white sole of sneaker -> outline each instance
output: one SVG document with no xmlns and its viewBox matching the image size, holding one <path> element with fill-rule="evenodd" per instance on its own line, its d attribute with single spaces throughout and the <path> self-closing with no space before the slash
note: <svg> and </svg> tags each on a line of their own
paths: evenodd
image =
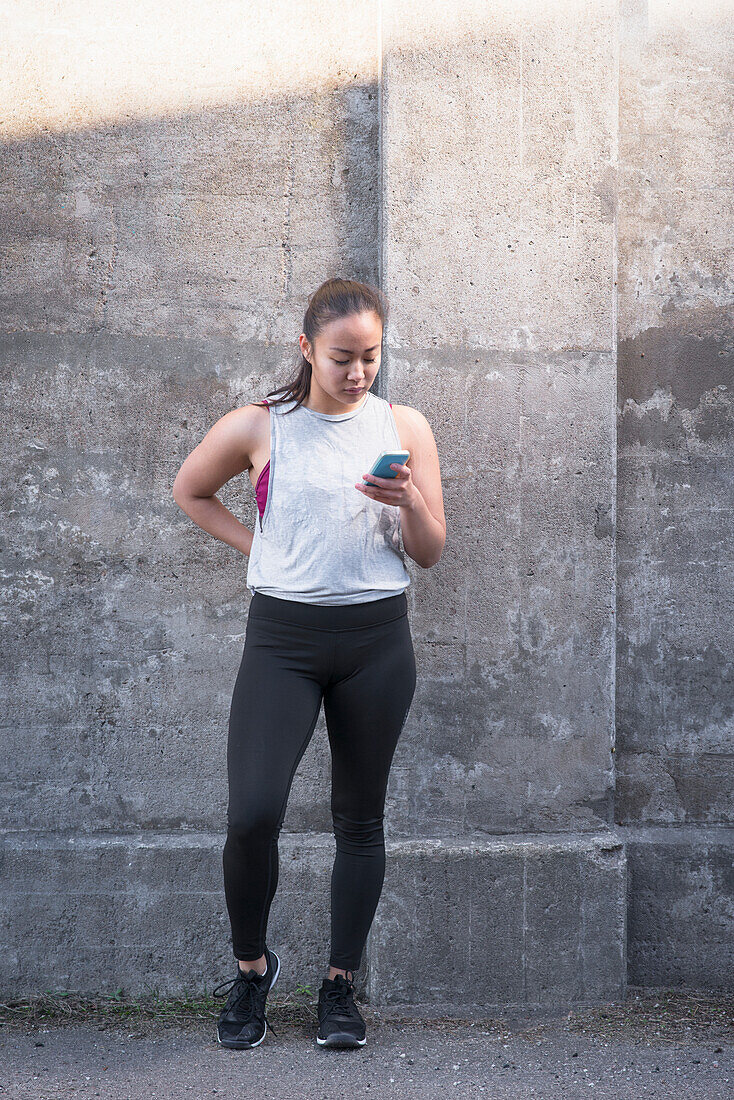
<svg viewBox="0 0 734 1100">
<path fill-rule="evenodd" d="M 339 1048 L 360 1047 L 366 1044 L 366 1037 L 361 1040 L 347 1033 L 335 1033 L 325 1038 L 316 1037 L 317 1044 L 321 1046 Z"/>
</svg>

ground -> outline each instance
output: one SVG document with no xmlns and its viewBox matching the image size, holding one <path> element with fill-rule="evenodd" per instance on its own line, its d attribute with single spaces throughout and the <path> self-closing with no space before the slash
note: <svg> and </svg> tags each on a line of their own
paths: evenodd
<svg viewBox="0 0 734 1100">
<path fill-rule="evenodd" d="M 451 1096 L 500 1100 L 568 1100 L 592 1096 L 599 1100 L 637 1100 L 641 1097 L 668 1100 L 729 1100 L 734 1093 L 734 997 L 679 990 L 630 989 L 625 1002 L 531 1020 L 521 1015 L 491 1019 L 474 1010 L 463 1019 L 438 1019 L 418 1010 L 359 1006 L 367 1022 L 367 1046 L 357 1050 L 326 1050 L 315 1045 L 315 999 L 309 988 L 297 996 L 270 996 L 267 1012 L 277 1031 L 252 1051 L 230 1051 L 217 1045 L 214 1029 L 220 1001 L 147 1004 L 50 997 L 2 1005 L 0 1032 L 0 1099 L 96 1098 L 178 1100 L 182 1097 L 257 1097 L 266 1100 L 327 1100 L 368 1096 L 394 1100 L 444 1100 Z"/>
</svg>

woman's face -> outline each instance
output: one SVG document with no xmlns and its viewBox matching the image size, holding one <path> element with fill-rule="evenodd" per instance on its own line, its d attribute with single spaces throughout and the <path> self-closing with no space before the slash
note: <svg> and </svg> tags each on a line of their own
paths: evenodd
<svg viewBox="0 0 734 1100">
<path fill-rule="evenodd" d="M 366 311 L 333 321 L 326 325 L 315 339 L 315 346 L 312 350 L 304 334 L 300 336 L 301 350 L 312 365 L 311 396 L 328 398 L 349 405 L 361 402 L 372 385 L 380 367 L 382 335 L 382 323 L 378 315 L 372 311 Z"/>
</svg>

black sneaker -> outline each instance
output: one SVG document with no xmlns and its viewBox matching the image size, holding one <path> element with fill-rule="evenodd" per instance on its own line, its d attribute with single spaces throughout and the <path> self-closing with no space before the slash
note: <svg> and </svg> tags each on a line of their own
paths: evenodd
<svg viewBox="0 0 734 1100">
<path fill-rule="evenodd" d="M 316 1040 L 319 1045 L 330 1047 L 360 1047 L 366 1044 L 366 1025 L 353 1000 L 353 981 L 338 973 L 333 980 L 325 978 L 319 992 L 318 1007 L 319 1025 Z"/>
<path fill-rule="evenodd" d="M 213 990 L 213 996 L 229 995 L 219 1017 L 217 1028 L 217 1040 L 223 1046 L 235 1049 L 247 1049 L 259 1045 L 265 1037 L 268 1026 L 277 1035 L 271 1023 L 266 1023 L 265 1010 L 266 999 L 279 974 L 280 960 L 276 953 L 265 947 L 267 970 L 261 975 L 253 969 L 243 972 L 237 961 L 237 976 L 228 983 L 222 983 Z"/>
</svg>

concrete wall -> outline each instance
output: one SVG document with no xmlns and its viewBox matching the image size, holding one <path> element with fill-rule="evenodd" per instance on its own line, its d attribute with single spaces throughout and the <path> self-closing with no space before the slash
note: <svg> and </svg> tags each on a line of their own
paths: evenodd
<svg viewBox="0 0 734 1100">
<path fill-rule="evenodd" d="M 729 2 L 690 4 L 624 0 L 620 30 L 620 131 L 618 181 L 618 476 L 616 821 L 625 826 L 630 863 L 629 978 L 635 982 L 734 986 L 734 831 L 734 366 L 732 233 L 733 215 L 731 121 L 733 108 L 734 6 Z"/>
<path fill-rule="evenodd" d="M 169 493 L 179 463 L 223 412 L 261 396 L 289 374 L 308 293 L 330 274 L 381 282 L 393 306 L 377 393 L 422 409 L 434 428 L 441 458 L 449 537 L 442 561 L 429 572 L 411 567 L 410 612 L 419 671 L 418 691 L 393 763 L 386 816 L 388 872 L 358 982 L 372 1002 L 477 1000 L 496 1010 L 617 999 L 628 980 L 723 986 L 734 977 L 730 822 L 731 647 L 723 607 L 731 607 L 731 330 L 726 318 L 727 116 L 721 104 L 733 29 L 724 11 L 597 1 L 323 3 L 206 8 L 199 17 L 130 5 L 111 22 L 53 19 L 29 2 L 13 27 L 3 178 L 2 396 L 9 441 L 4 453 L 5 769 L 1 810 L 6 905 L 2 916 L 0 989 L 24 994 L 39 989 L 36 955 L 44 953 L 43 986 L 138 992 L 209 988 L 233 967 L 221 876 L 226 804 L 226 720 L 247 617 L 246 560 L 194 527 Z M 281 840 L 281 877 L 268 932 L 284 959 L 283 988 L 319 978 L 326 964 L 331 837 L 328 742 L 322 716 L 294 781 Z M 251 527 L 257 510 L 245 475 L 219 495 Z"/>
<path fill-rule="evenodd" d="M 187 7 L 123 4 L 110 17 L 25 3 L 12 24 L 2 182 L 3 232 L 2 393 L 8 444 L 3 449 L 5 698 L 2 817 L 9 901 L 2 918 L 0 987 L 24 992 L 38 988 L 37 954 L 46 959 L 42 981 L 84 989 L 141 989 L 162 974 L 161 989 L 178 990 L 191 979 L 208 989 L 233 968 L 220 867 L 227 801 L 226 748 L 228 710 L 242 651 L 247 614 L 246 559 L 194 526 L 172 499 L 170 486 L 183 459 L 224 412 L 260 397 L 291 371 L 307 296 L 325 277 L 344 272 L 376 283 L 379 269 L 378 45 L 376 5 L 280 3 L 272 13 L 251 4 Z M 328 916 L 328 875 L 323 874 L 321 840 L 330 844 L 328 741 L 322 717 L 293 787 L 284 833 L 306 836 L 314 891 L 297 890 L 286 857 L 281 898 L 294 922 L 273 912 L 273 936 L 284 949 L 284 985 L 321 975 L 328 954 L 328 922 L 302 933 L 303 892 Z M 244 474 L 226 486 L 220 498 L 252 528 L 257 513 L 251 484 Z M 192 905 L 182 905 L 179 883 L 191 889 Z M 349 38 L 333 33 L 348 18 Z"/>
<path fill-rule="evenodd" d="M 613 822 L 614 478 L 615 455 L 614 218 L 608 183 L 616 149 L 616 13 L 613 1 L 555 9 L 538 5 L 457 5 L 449 18 L 438 3 L 390 3 L 385 29 L 384 285 L 393 306 L 389 364 L 390 393 L 399 401 L 416 403 L 435 427 L 441 457 L 449 539 L 440 565 L 418 578 L 411 594 L 424 674 L 412 723 L 395 766 L 405 829 L 495 833 L 553 830 L 592 830 Z"/>
</svg>

